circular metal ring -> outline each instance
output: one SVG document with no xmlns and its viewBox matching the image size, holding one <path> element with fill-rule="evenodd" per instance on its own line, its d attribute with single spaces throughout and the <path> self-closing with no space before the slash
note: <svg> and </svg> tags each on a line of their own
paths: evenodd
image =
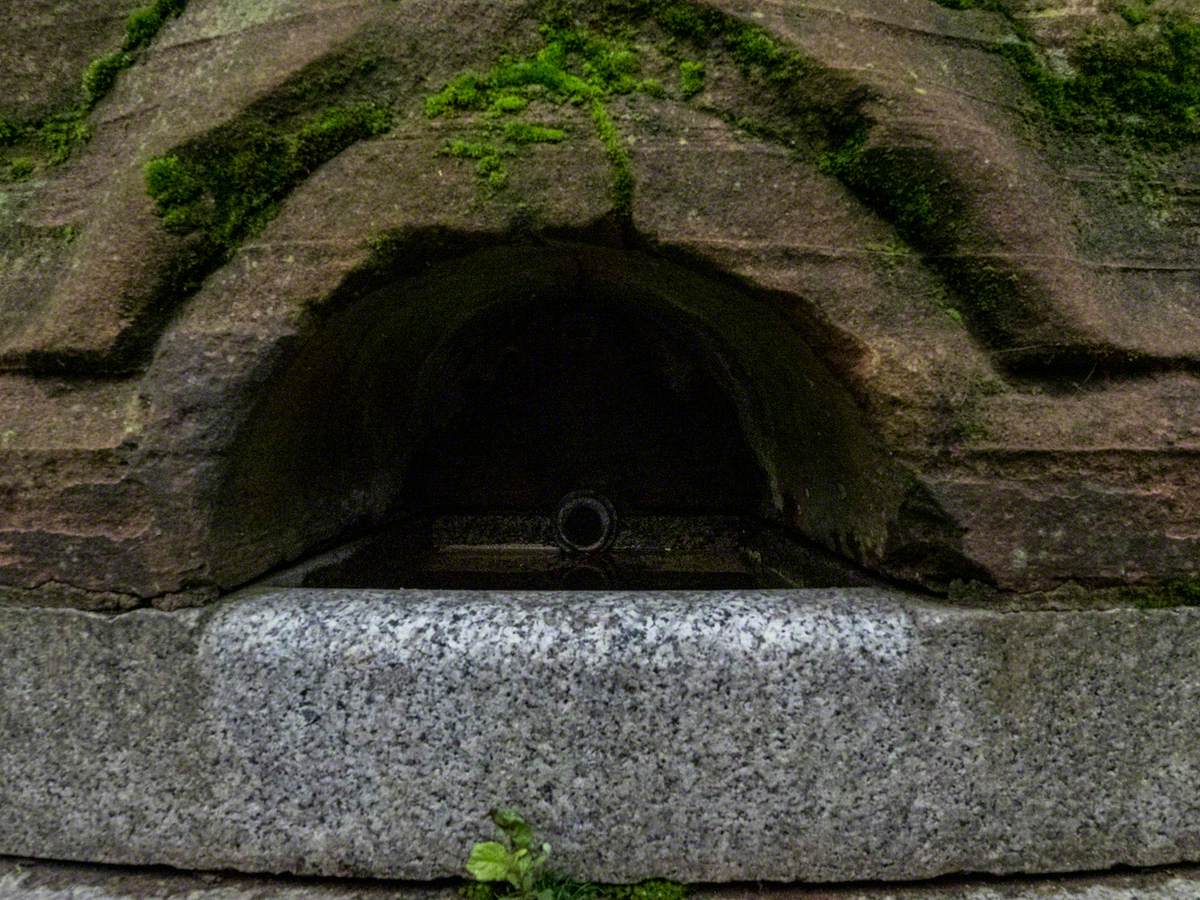
<svg viewBox="0 0 1200 900">
<path fill-rule="evenodd" d="M 585 491 L 580 491 L 567 495 L 559 504 L 555 518 L 556 534 L 561 545 L 566 549 L 575 553 L 592 554 L 602 552 L 610 547 L 615 539 L 617 528 L 617 518 L 611 502 L 601 495 Z"/>
</svg>

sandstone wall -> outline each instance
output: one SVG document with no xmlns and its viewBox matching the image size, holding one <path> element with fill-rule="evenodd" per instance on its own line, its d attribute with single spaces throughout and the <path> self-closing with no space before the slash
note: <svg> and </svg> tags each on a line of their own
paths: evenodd
<svg viewBox="0 0 1200 900">
<path fill-rule="evenodd" d="M 255 521 L 228 500 L 246 470 L 285 491 L 299 476 L 270 445 L 314 426 L 281 393 L 298 366 L 336 343 L 338 322 L 382 291 L 453 323 L 456 298 L 417 286 L 433 266 L 446 273 L 490 247 L 513 248 L 527 259 L 624 259 L 629 273 L 664 265 L 733 294 L 696 315 L 711 332 L 795 364 L 757 381 L 768 406 L 828 409 L 828 445 L 862 448 L 861 459 L 821 469 L 819 441 L 779 440 L 765 456 L 776 473 L 774 514 L 873 570 L 939 590 L 962 578 L 1021 593 L 1070 585 L 1160 584 L 1196 578 L 1200 527 L 1200 295 L 1196 264 L 1200 159 L 1195 141 L 1129 143 L 1053 126 L 1006 48 L 1029 41 L 1050 72 L 1090 27 L 1130 28 L 1104 4 L 1007 3 L 1004 10 L 951 10 L 928 0 L 633 5 L 600 22 L 576 8 L 577 27 L 625 48 L 637 82 L 560 104 L 548 89 L 504 120 L 466 109 L 432 116 L 426 102 L 459 75 L 545 50 L 547 13 L 534 4 L 372 0 L 193 0 L 145 46 L 132 47 L 110 90 L 88 110 L 72 85 L 96 55 L 118 51 L 127 3 L 97 3 L 64 16 L 47 2 L 4 14 L 1 114 L 17 136 L 0 149 L 0 451 L 0 596 L 11 603 L 109 608 L 202 602 L 314 547 L 384 508 L 392 474 L 349 475 L 311 523 L 278 512 Z M 563 137 L 503 142 L 496 154 L 478 148 L 511 122 L 555 128 Z M 187 177 L 149 196 L 146 165 L 175 158 Z M 53 121 L 79 127 L 60 161 L 44 129 Z M 234 183 L 242 218 L 220 218 L 220 185 Z M 594 277 L 620 291 L 623 264 L 596 264 Z M 699 87 L 682 82 L 680 62 L 704 63 Z M 329 471 L 358 471 L 332 440 Z M 419 392 L 420 346 L 402 376 Z M 396 421 L 394 439 L 402 446 L 411 423 Z"/>
</svg>

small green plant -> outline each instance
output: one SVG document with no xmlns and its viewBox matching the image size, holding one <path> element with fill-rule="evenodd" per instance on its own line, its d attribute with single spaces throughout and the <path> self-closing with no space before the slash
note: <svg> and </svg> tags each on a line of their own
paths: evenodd
<svg viewBox="0 0 1200 900">
<path fill-rule="evenodd" d="M 510 888 L 508 895 L 521 900 L 554 900 L 554 890 L 542 884 L 545 874 L 545 868 L 551 849 L 548 843 L 535 844 L 532 829 L 517 811 L 502 808 L 492 810 L 489 815 L 505 840 L 476 843 L 471 849 L 466 868 L 469 874 L 479 882 L 507 884 Z"/>
<path fill-rule="evenodd" d="M 662 879 L 652 879 L 629 885 L 598 884 L 571 879 L 551 872 L 546 867 L 551 851 L 550 844 L 536 841 L 532 828 L 519 813 L 511 809 L 495 809 L 488 814 L 499 830 L 502 839 L 477 843 L 471 849 L 466 868 L 475 881 L 467 885 L 464 891 L 465 900 L 497 900 L 501 897 L 511 900 L 684 900 L 686 893 L 685 885 Z"/>
</svg>

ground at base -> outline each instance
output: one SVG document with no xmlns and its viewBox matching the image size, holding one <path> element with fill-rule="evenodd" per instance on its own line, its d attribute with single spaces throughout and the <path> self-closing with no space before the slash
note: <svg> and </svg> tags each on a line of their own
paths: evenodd
<svg viewBox="0 0 1200 900">
<path fill-rule="evenodd" d="M 0 900 L 268 900 L 366 900 L 385 897 L 397 900 L 458 900 L 461 885 L 451 881 L 431 883 L 259 877 L 234 874 L 192 873 L 162 868 L 137 868 L 66 863 L 0 858 Z M 697 885 L 692 895 L 697 900 L 923 900 L 1019 900 L 1192 900 L 1200 896 L 1200 866 L 1180 866 L 1122 871 L 1116 873 L 1010 878 L 949 878 L 905 884 L 868 884 L 825 886 L 781 885 Z"/>
</svg>

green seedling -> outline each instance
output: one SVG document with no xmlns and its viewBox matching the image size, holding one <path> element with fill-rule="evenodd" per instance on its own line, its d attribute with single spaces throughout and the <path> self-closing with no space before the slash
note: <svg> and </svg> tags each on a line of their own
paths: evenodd
<svg viewBox="0 0 1200 900">
<path fill-rule="evenodd" d="M 520 900 L 554 900 L 554 890 L 539 885 L 545 874 L 545 867 L 551 851 L 550 845 L 544 842 L 535 846 L 533 831 L 520 814 L 513 810 L 501 808 L 492 810 L 489 815 L 497 827 L 503 840 L 476 843 L 471 849 L 466 868 L 469 874 L 479 882 L 490 883 L 506 883 L 511 889 L 507 894 Z"/>
</svg>

